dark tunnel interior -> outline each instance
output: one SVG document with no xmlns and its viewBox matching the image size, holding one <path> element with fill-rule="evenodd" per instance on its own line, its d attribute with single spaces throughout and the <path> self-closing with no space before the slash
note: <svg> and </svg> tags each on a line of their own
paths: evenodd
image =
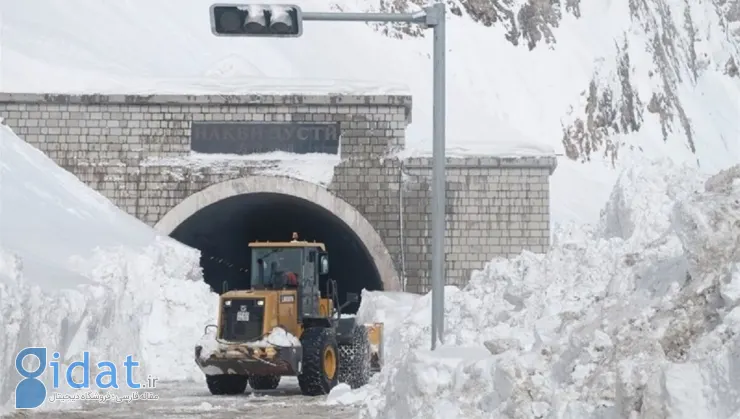
<svg viewBox="0 0 740 419">
<path fill-rule="evenodd" d="M 254 241 L 290 241 L 293 232 L 298 232 L 300 240 L 323 242 L 329 255 L 330 267 L 329 276 L 338 283 L 340 305 L 345 302 L 347 292 L 360 294 L 362 289 L 381 290 L 383 286 L 380 276 L 371 256 L 357 234 L 340 219 L 329 211 L 309 201 L 289 195 L 270 193 L 251 193 L 232 197 L 207 206 L 187 219 L 171 233 L 171 237 L 182 243 L 201 251 L 201 264 L 205 280 L 214 292 L 221 293 L 224 280 L 229 290 L 249 288 L 248 272 L 251 254 L 248 244 Z M 346 307 L 343 311 L 353 313 L 359 308 L 359 302 Z M 321 283 L 321 290 L 325 289 L 326 284 Z"/>
</svg>

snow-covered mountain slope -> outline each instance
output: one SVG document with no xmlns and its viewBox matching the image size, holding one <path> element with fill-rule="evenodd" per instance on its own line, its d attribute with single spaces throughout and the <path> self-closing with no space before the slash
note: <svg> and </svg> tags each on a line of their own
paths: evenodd
<svg viewBox="0 0 740 419">
<path fill-rule="evenodd" d="M 448 58 L 448 144 L 451 152 L 468 153 L 556 152 L 564 156 L 553 182 L 553 219 L 595 220 L 617 174 L 610 168 L 632 160 L 637 153 L 650 158 L 666 156 L 713 171 L 740 161 L 740 78 L 737 71 L 740 60 L 740 8 L 738 0 L 632 0 L 626 1 L 464 0 L 449 1 Z M 110 92 L 247 92 L 285 91 L 396 92 L 406 84 L 416 99 L 412 125 L 407 132 L 410 149 L 428 151 L 431 146 L 431 33 L 401 26 L 306 22 L 301 39 L 218 38 L 211 35 L 208 16 L 209 0 L 195 0 L 184 3 L 173 0 L 109 2 L 86 0 L 3 1 L 0 76 L 0 91 Z M 410 11 L 420 6 L 406 1 L 307 0 L 300 6 L 309 11 Z"/>
<path fill-rule="evenodd" d="M 486 1 L 448 1 L 451 12 L 457 16 L 466 16 L 485 26 L 495 28 L 514 47 L 525 47 L 529 50 L 545 49 L 556 51 L 554 61 L 564 61 L 559 66 L 582 71 L 572 74 L 570 87 L 582 86 L 570 92 L 580 94 L 581 99 L 570 102 L 567 113 L 557 112 L 564 122 L 562 144 L 568 158 L 586 160 L 600 154 L 614 161 L 623 147 L 641 147 L 613 138 L 615 134 L 630 134 L 658 122 L 662 139 L 666 141 L 672 133 L 683 137 L 684 147 L 692 152 L 708 152 L 704 157 L 710 157 L 712 148 L 698 146 L 696 135 L 712 128 L 712 121 L 692 120 L 702 113 L 727 122 L 738 116 L 738 55 L 740 51 L 740 1 L 633 0 L 622 2 L 602 1 L 583 3 L 579 0 L 553 1 L 523 0 Z M 732 150 L 739 159 L 737 125 L 715 130 L 727 150 Z M 403 26 L 386 25 L 382 32 L 399 37 L 418 36 L 423 33 L 405 30 Z M 387 8 L 400 11 L 409 11 L 409 6 L 396 4 Z"/>
<path fill-rule="evenodd" d="M 0 409 L 11 398 L 20 375 L 15 372 L 15 355 L 25 346 L 45 346 L 60 351 L 64 364 L 80 359 L 82 351 L 90 351 L 92 358 L 119 360 L 130 354 L 141 361 L 143 375 L 152 374 L 163 379 L 201 378 L 191 358 L 192 346 L 201 335 L 204 325 L 213 322 L 217 297 L 201 279 L 198 252 L 166 237 L 158 237 L 152 229 L 121 210 L 12 133 L 8 127 L 0 125 Z"/>
</svg>

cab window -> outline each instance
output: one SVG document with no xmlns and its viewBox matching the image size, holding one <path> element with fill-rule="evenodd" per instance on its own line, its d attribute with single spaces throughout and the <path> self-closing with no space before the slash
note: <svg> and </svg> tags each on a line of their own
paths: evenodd
<svg viewBox="0 0 740 419">
<path fill-rule="evenodd" d="M 283 287 L 286 277 L 290 278 L 293 275 L 297 277 L 302 274 L 303 267 L 304 249 L 300 248 L 287 248 L 278 247 L 274 248 L 252 248 L 252 264 L 250 279 L 253 288 L 264 288 Z"/>
</svg>

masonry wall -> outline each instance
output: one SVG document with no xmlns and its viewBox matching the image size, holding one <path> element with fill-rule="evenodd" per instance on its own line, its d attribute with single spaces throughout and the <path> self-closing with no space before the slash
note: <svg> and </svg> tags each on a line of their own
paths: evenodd
<svg viewBox="0 0 740 419">
<path fill-rule="evenodd" d="M 0 116 L 21 137 L 54 159 L 73 168 L 86 161 L 110 160 L 135 164 L 143 159 L 151 157 L 179 157 L 190 152 L 190 125 L 194 121 L 340 122 L 343 139 L 341 154 L 343 159 L 365 158 L 386 153 L 390 147 L 403 146 L 406 126 L 410 116 L 411 98 L 406 96 L 285 96 L 262 95 L 242 96 L 197 96 L 175 95 L 138 96 L 124 95 L 93 95 L 87 96 L 20 94 L 0 93 Z"/>
<path fill-rule="evenodd" d="M 377 230 L 398 265 L 401 253 L 397 218 L 398 205 L 391 212 L 387 206 L 398 194 L 397 176 L 389 174 L 389 168 L 381 160 L 390 150 L 404 146 L 405 128 L 410 119 L 411 98 L 404 96 L 275 96 L 271 95 L 213 96 L 157 95 L 153 96 L 101 95 L 78 96 L 68 95 L 0 94 L 0 116 L 19 136 L 45 153 L 61 166 L 101 193 L 127 212 L 152 225 L 186 197 L 214 183 L 259 172 L 272 164 L 268 161 L 231 166 L 229 170 L 168 166 L 167 159 L 176 159 L 191 153 L 190 126 L 195 121 L 339 122 L 341 132 L 341 163 L 335 170 L 336 174 L 329 189 L 352 204 L 370 199 L 380 205 L 371 207 L 363 205 L 358 209 Z"/>
<path fill-rule="evenodd" d="M 480 269 L 494 257 L 512 257 L 525 249 L 539 253 L 545 252 L 549 244 L 549 177 L 556 165 L 555 157 L 483 158 L 447 158 L 446 207 L 446 224 L 447 232 L 445 245 L 447 277 L 447 284 L 462 286 L 467 283 L 473 269 Z M 431 270 L 431 159 L 416 158 L 404 161 L 402 169 L 408 181 L 403 184 L 404 228 L 405 267 L 409 278 L 416 278 L 407 288 L 414 292 L 426 292 L 431 288 L 428 274 Z"/>
<path fill-rule="evenodd" d="M 129 213 L 152 225 L 186 197 L 214 183 L 261 172 L 270 162 L 243 162 L 226 170 L 200 167 L 172 166 L 166 159 L 183 157 L 190 152 L 190 124 L 194 121 L 294 121 L 340 122 L 342 163 L 336 167 L 329 189 L 359 210 L 378 231 L 395 262 L 399 273 L 406 274 L 409 291 L 424 292 L 429 289 L 430 251 L 430 159 L 419 158 L 402 161 L 388 156 L 390 152 L 404 145 L 404 130 L 409 121 L 411 98 L 398 96 L 96 96 L 0 94 L 0 116 L 19 135 Z M 462 285 L 469 277 L 471 268 L 479 268 L 494 256 L 511 256 L 525 248 L 537 252 L 545 251 L 549 237 L 549 176 L 555 168 L 555 158 L 487 159 L 449 159 L 447 185 L 448 235 L 446 244 L 448 283 Z"/>
</svg>

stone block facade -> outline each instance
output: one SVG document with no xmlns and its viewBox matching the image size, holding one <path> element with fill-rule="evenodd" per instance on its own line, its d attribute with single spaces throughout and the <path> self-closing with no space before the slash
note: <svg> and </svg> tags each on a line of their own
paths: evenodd
<svg viewBox="0 0 740 419">
<path fill-rule="evenodd" d="M 405 277 L 407 291 L 424 292 L 429 289 L 430 251 L 430 158 L 399 159 L 393 155 L 404 146 L 405 127 L 410 122 L 411 98 L 403 96 L 201 96 L 157 95 L 153 96 L 0 94 L 0 118 L 22 138 L 45 153 L 58 164 L 107 197 L 124 210 L 153 226 L 169 211 L 189 196 L 213 184 L 236 178 L 265 173 L 278 162 L 238 160 L 220 168 L 185 164 L 191 151 L 190 130 L 193 121 L 307 122 L 336 122 L 340 124 L 341 158 L 327 189 L 357 209 L 375 228 L 392 258 L 399 276 Z M 555 157 L 525 157 L 519 158 L 448 158 L 447 187 L 447 256 L 448 284 L 464 285 L 472 269 L 478 269 L 495 256 L 511 256 L 525 249 L 541 253 L 549 246 L 549 177 L 556 165 Z"/>
<path fill-rule="evenodd" d="M 549 214 L 549 177 L 556 163 L 555 158 L 524 158 L 469 157 L 471 158 L 447 158 L 446 205 L 446 255 L 447 284 L 464 286 L 474 269 L 479 269 L 494 256 L 511 257 L 526 249 L 537 253 L 544 253 L 549 246 L 550 233 Z M 431 270 L 430 210 L 431 194 L 431 158 L 416 158 L 403 161 L 402 169 L 408 180 L 404 185 L 404 199 L 406 266 L 408 278 L 419 278 L 419 283 L 410 284 L 409 289 L 416 292 L 424 292 L 431 288 L 427 273 Z"/>
</svg>

